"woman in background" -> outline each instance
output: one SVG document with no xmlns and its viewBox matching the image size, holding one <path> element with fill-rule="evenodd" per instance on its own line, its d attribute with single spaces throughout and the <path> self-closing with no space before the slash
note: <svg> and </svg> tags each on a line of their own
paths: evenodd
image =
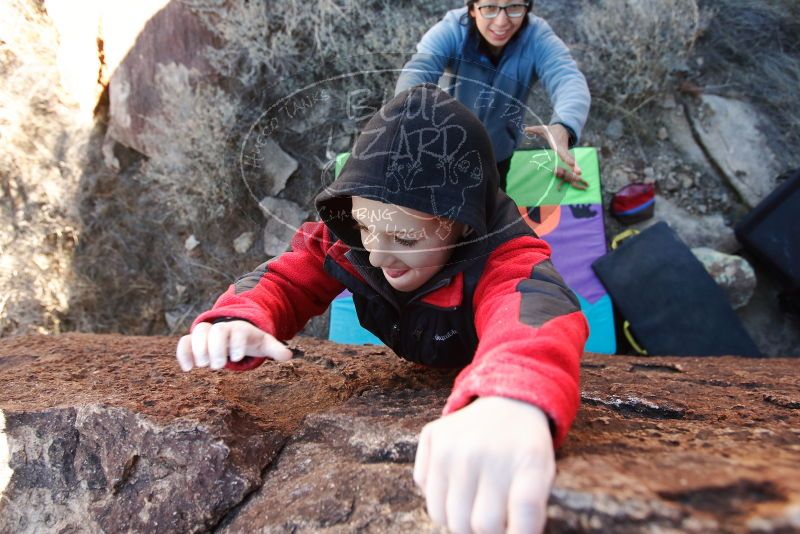
<svg viewBox="0 0 800 534">
<path fill-rule="evenodd" d="M 575 187 L 585 189 L 587 185 L 581 178 L 581 171 L 569 149 L 577 143 L 588 115 L 590 96 L 587 84 L 565 44 L 553 31 L 547 22 L 532 13 L 532 2 L 517 0 L 468 0 L 465 7 L 450 11 L 422 37 L 417 46 L 417 52 L 404 67 L 396 86 L 395 94 L 420 83 L 437 83 L 443 74 L 450 74 L 448 91 L 477 115 L 489 132 L 501 178 L 500 187 L 505 190 L 507 174 L 513 152 L 523 136 L 542 136 L 568 168 L 557 167 L 554 175 Z M 524 121 L 526 101 L 531 88 L 537 80 L 541 81 L 550 98 L 554 112 L 548 125 L 525 126 Z"/>
</svg>

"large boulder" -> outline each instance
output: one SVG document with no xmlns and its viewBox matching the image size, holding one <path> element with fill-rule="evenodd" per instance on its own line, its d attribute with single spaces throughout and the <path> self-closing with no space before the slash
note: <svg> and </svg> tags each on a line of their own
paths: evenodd
<svg viewBox="0 0 800 534">
<path fill-rule="evenodd" d="M 292 238 L 308 215 L 307 211 L 298 204 L 289 200 L 267 196 L 258 203 L 267 221 L 263 229 L 264 245 L 264 252 L 269 256 L 277 256 L 287 250 Z"/>
<path fill-rule="evenodd" d="M 692 248 L 692 252 L 719 286 L 723 288 L 733 308 L 738 309 L 744 307 L 750 300 L 756 288 L 756 277 L 754 269 L 747 260 L 739 256 L 724 253 L 705 247 Z"/>
<path fill-rule="evenodd" d="M 289 178 L 298 168 L 298 163 L 295 159 L 285 152 L 279 144 L 271 139 L 266 139 L 261 146 L 260 153 L 260 160 L 254 162 L 259 166 L 268 187 L 268 193 L 273 196 L 277 195 L 284 189 Z"/>
<path fill-rule="evenodd" d="M 196 371 L 181 373 L 173 359 L 177 338 L 77 335 L 21 337 L 0 339 L 0 409 L 6 424 L 0 439 L 0 489 L 3 471 L 13 470 L 0 502 L 0 532 L 224 531 L 232 532 L 436 532 L 410 479 L 417 437 L 424 423 L 438 416 L 456 372 L 431 370 L 402 360 L 382 346 L 350 347 L 301 337 L 290 343 L 296 358 L 286 363 L 269 363 L 248 373 Z M 558 457 L 558 473 L 548 507 L 549 531 L 622 532 L 795 531 L 800 528 L 800 450 L 797 446 L 800 408 L 794 370 L 797 362 L 789 359 L 630 357 L 587 354 L 582 363 L 582 407 L 569 438 Z"/>
<path fill-rule="evenodd" d="M 710 174 L 714 174 L 715 171 L 703 150 L 698 144 L 686 111 L 685 106 L 672 103 L 664 112 L 662 117 L 670 142 L 680 153 L 686 161 Z"/>
<path fill-rule="evenodd" d="M 179 98 L 181 94 L 169 95 L 178 91 L 187 91 L 200 81 L 207 85 L 218 82 L 219 73 L 210 63 L 207 50 L 219 46 L 219 39 L 213 35 L 187 2 L 160 0 L 148 0 L 143 2 L 115 4 L 114 9 L 104 9 L 102 16 L 102 33 L 106 65 L 110 73 L 108 137 L 150 157 L 162 154 L 164 148 L 162 140 L 170 135 L 158 129 L 169 123 L 175 114 L 173 101 L 164 101 L 165 94 Z"/>
<path fill-rule="evenodd" d="M 700 97 L 700 106 L 692 108 L 690 113 L 691 123 L 700 144 L 715 166 L 719 169 L 749 207 L 755 207 L 775 186 L 775 178 L 780 172 L 779 165 L 766 138 L 760 130 L 763 119 L 754 107 L 743 101 L 705 94 Z"/>
<path fill-rule="evenodd" d="M 663 221 L 669 224 L 690 248 L 699 247 L 706 247 L 727 253 L 732 253 L 738 250 L 740 246 L 735 236 L 733 228 L 727 225 L 722 214 L 695 215 L 677 204 L 668 198 L 658 195 L 655 202 L 654 218 L 635 224 L 634 228 L 642 230 L 658 222 Z"/>
</svg>

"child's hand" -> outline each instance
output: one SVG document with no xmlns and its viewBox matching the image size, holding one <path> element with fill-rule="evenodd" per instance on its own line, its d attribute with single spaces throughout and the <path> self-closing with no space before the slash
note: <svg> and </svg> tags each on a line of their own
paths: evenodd
<svg viewBox="0 0 800 534">
<path fill-rule="evenodd" d="M 420 436 L 414 470 L 414 480 L 425 494 L 428 513 L 432 520 L 455 533 L 522 533 L 542 532 L 546 519 L 546 506 L 555 473 L 554 451 L 547 417 L 539 408 L 523 402 L 499 397 L 478 398 L 465 408 L 426 425 Z"/>
<path fill-rule="evenodd" d="M 233 362 L 241 361 L 245 356 L 270 358 L 279 361 L 291 360 L 292 352 L 277 339 L 248 322 L 240 320 L 212 324 L 205 322 L 197 324 L 190 334 L 182 337 L 177 346 L 176 357 L 183 371 L 190 371 L 194 366 L 201 367 L 209 366 L 213 369 L 222 369 L 229 359 Z"/>
</svg>

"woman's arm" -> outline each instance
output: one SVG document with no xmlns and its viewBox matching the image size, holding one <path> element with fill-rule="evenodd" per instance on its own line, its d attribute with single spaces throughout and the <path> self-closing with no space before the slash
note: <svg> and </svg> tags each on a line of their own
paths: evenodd
<svg viewBox="0 0 800 534">
<path fill-rule="evenodd" d="M 549 124 L 564 124 L 576 138 L 571 139 L 573 145 L 578 142 L 589 113 L 591 98 L 585 77 L 579 70 L 566 45 L 553 31 L 549 24 L 536 16 L 533 20 L 533 30 L 529 52 L 533 54 L 534 66 L 538 77 L 549 96 L 554 112 Z"/>
<path fill-rule="evenodd" d="M 443 73 L 449 61 L 458 55 L 461 39 L 458 15 L 450 11 L 444 18 L 426 32 L 417 46 L 417 51 L 404 66 L 396 85 L 395 95 L 413 86 L 425 83 L 432 83 L 436 84 Z"/>
</svg>

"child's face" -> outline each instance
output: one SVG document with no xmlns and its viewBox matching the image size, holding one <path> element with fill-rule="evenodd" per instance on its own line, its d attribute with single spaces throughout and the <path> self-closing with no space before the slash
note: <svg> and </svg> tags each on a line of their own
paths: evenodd
<svg viewBox="0 0 800 534">
<path fill-rule="evenodd" d="M 362 243 L 369 255 L 370 264 L 382 269 L 385 278 L 392 287 L 399 291 L 412 291 L 420 287 L 438 272 L 448 262 L 454 246 L 463 234 L 464 224 L 455 222 L 411 209 L 354 196 L 352 200 L 352 216 L 360 228 Z"/>
</svg>

